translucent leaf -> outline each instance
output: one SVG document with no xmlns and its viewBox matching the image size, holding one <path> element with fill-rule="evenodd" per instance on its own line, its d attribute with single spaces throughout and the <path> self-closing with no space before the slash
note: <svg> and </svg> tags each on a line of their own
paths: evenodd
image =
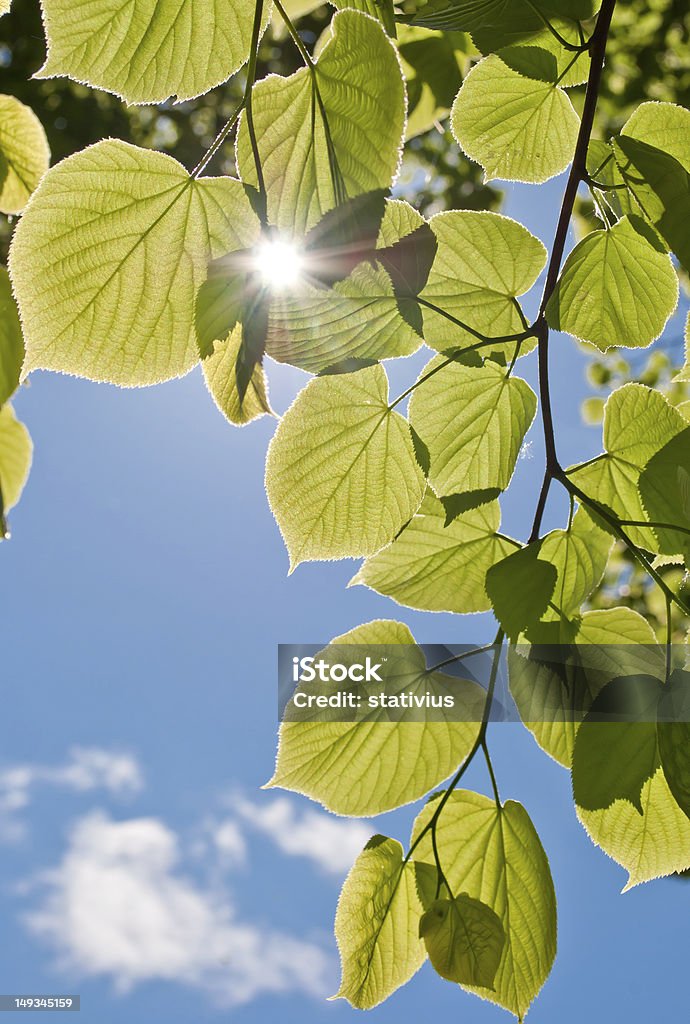
<svg viewBox="0 0 690 1024">
<path fill-rule="evenodd" d="M 538 543 L 533 543 L 509 555 L 488 570 L 486 578 L 486 589 L 496 616 L 508 637 L 514 638 L 540 620 L 547 609 L 555 588 L 557 577 L 556 567 L 544 559 Z M 515 599 L 519 593 L 520 599 Z"/>
<path fill-rule="evenodd" d="M 392 0 L 330 0 L 338 10 L 349 8 L 366 14 L 380 21 L 386 30 L 388 35 L 395 38 L 396 30 L 394 6 Z"/>
<path fill-rule="evenodd" d="M 380 264 L 374 266 L 362 263 L 346 280 L 336 283 L 332 289 L 316 288 L 307 281 L 293 295 L 276 298 L 272 304 L 267 351 L 277 361 L 290 363 L 312 372 L 318 372 L 345 359 L 383 359 L 411 354 L 421 346 L 422 339 L 401 316 L 398 302 L 390 276 Z"/>
<path fill-rule="evenodd" d="M 236 425 L 243 425 L 264 414 L 272 413 L 268 398 L 266 378 L 262 366 L 257 364 L 251 376 L 250 384 L 241 400 L 237 384 L 237 362 L 242 342 L 242 326 L 238 324 L 224 341 L 215 343 L 214 351 L 202 360 L 203 373 L 210 392 L 217 406 L 230 422 Z"/>
<path fill-rule="evenodd" d="M 679 372 L 672 378 L 677 381 L 690 382 L 690 311 L 686 318 L 684 333 L 685 351 L 685 361 L 684 365 Z"/>
<path fill-rule="evenodd" d="M 485 337 L 498 337 L 520 333 L 524 326 L 516 299 L 534 285 L 546 262 L 547 253 L 543 244 L 522 225 L 507 217 L 484 211 L 449 211 L 433 217 L 429 223 L 437 239 L 437 252 L 422 299 L 433 304 Z M 425 340 L 431 347 L 441 350 L 476 344 L 478 338 L 425 305 L 423 311 Z M 515 350 L 515 342 L 483 347 L 480 354 L 510 360 Z M 535 341 L 524 341 L 520 351 L 524 354 L 534 347 Z"/>
<path fill-rule="evenodd" d="M 24 347 L 20 323 L 6 268 L 0 265 L 0 407 L 4 404 L 17 388 L 24 356 Z"/>
<path fill-rule="evenodd" d="M 484 586 L 487 569 L 514 549 L 514 542 L 497 535 L 500 522 L 500 510 L 497 500 L 461 514 L 446 526 L 446 514 L 442 503 L 429 491 L 419 510 L 390 545 L 366 561 L 349 584 L 363 584 L 380 593 L 393 598 L 397 603 L 422 610 L 467 613 L 490 610 L 490 603 Z"/>
<path fill-rule="evenodd" d="M 366 217 L 356 243 L 325 225 L 337 212 L 348 218 L 359 201 L 365 201 L 371 193 L 359 196 L 326 215 L 298 247 L 303 267 L 296 281 L 283 289 L 267 290 L 261 279 L 258 284 L 268 311 L 267 353 L 277 361 L 290 363 L 312 372 L 320 372 L 349 360 L 374 360 L 410 354 L 421 345 L 421 317 L 418 331 L 411 325 L 414 301 L 411 297 L 423 287 L 434 252 L 428 252 L 428 235 L 435 247 L 435 239 L 425 221 L 409 204 L 401 201 L 384 201 L 380 191 L 373 196 L 381 200 L 381 212 L 371 225 Z M 253 316 L 250 297 L 256 292 L 258 257 L 249 253 L 234 253 L 213 261 L 197 298 L 196 323 L 202 355 L 216 341 L 226 337 L 240 319 Z M 374 239 L 363 233 L 368 223 Z"/>
<path fill-rule="evenodd" d="M 521 379 L 506 375 L 501 368 L 490 362 L 481 367 L 468 367 L 456 362 L 443 366 L 444 358 L 438 355 L 421 371 L 423 376 L 438 367 L 442 367 L 414 391 L 410 403 L 410 422 L 427 448 L 430 456 L 429 479 L 437 494 L 447 495 L 483 489 L 505 489 L 509 484 L 524 437 L 535 415 L 537 399 L 530 387 Z"/>
<path fill-rule="evenodd" d="M 453 134 L 466 154 L 484 167 L 486 180 L 497 178 L 527 182 L 541 183 L 565 170 L 573 157 L 580 121 L 564 90 L 550 83 L 526 78 L 511 69 L 496 55 L 490 55 L 475 66 L 466 78 L 453 106 L 451 120 Z"/>
<path fill-rule="evenodd" d="M 676 713 L 666 718 L 663 714 L 664 703 L 662 698 L 662 712 L 657 723 L 657 735 L 659 754 L 665 778 L 670 790 L 679 806 L 690 819 L 690 722 L 685 719 L 687 715 L 688 672 L 673 672 L 669 684 L 674 690 L 679 676 L 682 714 Z"/>
<path fill-rule="evenodd" d="M 595 231 L 582 240 L 569 255 L 556 288 L 547 306 L 547 319 L 554 329 L 564 331 L 605 351 L 614 346 L 637 348 L 647 346 L 661 334 L 678 301 L 678 281 L 670 258 L 656 248 L 639 220 L 624 217 L 608 230 Z"/>
<path fill-rule="evenodd" d="M 136 0 L 136 4 L 122 4 L 120 0 L 42 0 L 48 48 L 47 60 L 36 77 L 45 78 L 64 76 L 119 95 L 129 103 L 158 103 L 172 96 L 181 101 L 201 95 L 228 79 L 248 59 L 254 15 L 254 0 L 235 0 L 231 6 L 219 0 Z M 270 15 L 270 6 L 266 3 L 264 25 Z"/>
<path fill-rule="evenodd" d="M 571 616 L 580 611 L 581 605 L 600 582 L 605 570 L 612 542 L 610 535 L 600 529 L 584 509 L 578 509 L 568 530 L 554 530 L 542 539 L 540 558 L 551 563 L 556 568 L 558 576 L 552 600 L 557 609 L 547 609 L 544 618 L 548 620 Z"/>
<path fill-rule="evenodd" d="M 498 50 L 498 55 L 504 64 L 525 77 L 556 84 L 563 88 L 567 88 L 584 83 L 587 79 L 589 70 L 589 57 L 586 51 L 576 54 L 564 47 L 546 27 L 537 34 L 531 36 L 525 41 L 519 41 Z M 494 30 L 485 30 L 472 36 L 482 54 L 496 51 Z M 573 23 L 560 19 L 553 19 L 551 23 L 560 34 L 574 44 L 580 43 L 577 33 L 573 32 Z"/>
<path fill-rule="evenodd" d="M 603 427 L 604 454 L 580 467 L 571 468 L 568 473 L 576 484 L 590 497 L 611 509 L 623 520 L 648 521 L 638 488 L 640 474 L 651 458 L 687 426 L 683 416 L 669 404 L 662 394 L 637 383 L 629 383 L 614 391 L 608 398 L 605 409 Z M 649 550 L 655 550 L 658 542 L 655 534 L 650 530 L 633 526 L 624 526 L 625 532 L 635 543 Z"/>
<path fill-rule="evenodd" d="M 397 29 L 397 43 L 407 84 L 408 100 L 408 119 L 405 138 L 409 139 L 428 130 L 446 116 L 462 83 L 462 71 L 466 58 L 467 37 L 460 34 L 434 32 L 423 28 L 401 25 Z"/>
<path fill-rule="evenodd" d="M 480 901 L 463 893 L 453 899 L 436 899 L 420 919 L 419 934 L 423 939 L 432 965 L 439 975 L 449 981 L 492 989 L 505 944 L 505 933 L 501 921 L 492 909 Z"/>
<path fill-rule="evenodd" d="M 256 85 L 253 91 L 253 113 L 259 151 L 267 193 L 269 221 L 288 234 L 302 235 L 336 204 L 330 148 L 346 195 L 350 197 L 375 189 L 388 187 L 398 172 L 405 117 L 404 83 L 395 48 L 377 21 L 357 11 L 345 10 L 335 15 L 331 23 L 331 37 L 319 55 L 314 79 L 306 67 L 287 78 L 271 75 Z M 237 160 L 242 179 L 256 186 L 256 172 L 246 121 L 243 116 L 237 138 Z M 315 99 L 315 82 L 323 109 Z"/>
<path fill-rule="evenodd" d="M 633 199 L 636 210 L 640 211 L 654 227 L 666 244 L 677 256 L 680 262 L 686 269 L 690 268 L 690 242 L 688 238 L 690 227 L 690 176 L 684 166 L 672 156 L 643 142 L 623 135 L 612 143 L 619 173 Z"/>
<path fill-rule="evenodd" d="M 617 800 L 608 808 L 601 810 L 586 810 L 576 807 L 578 816 L 593 842 L 627 870 L 629 876 L 624 892 L 640 883 L 690 868 L 690 821 L 679 806 L 670 791 L 660 766 L 644 784 L 640 798 L 641 813 L 626 799 Z"/>
<path fill-rule="evenodd" d="M 646 102 L 637 107 L 622 129 L 622 135 L 634 138 L 669 154 L 681 163 L 686 170 L 690 172 L 690 111 L 673 103 Z"/>
<path fill-rule="evenodd" d="M 629 675 L 622 672 L 620 676 L 610 681 L 597 695 L 577 732 L 574 749 L 572 769 L 573 792 L 577 807 L 590 810 L 606 809 L 617 799 L 626 799 L 642 814 L 641 794 L 645 782 L 651 778 L 659 764 L 656 731 L 657 708 L 662 692 L 662 684 L 656 677 L 648 675 Z M 621 720 L 601 720 L 600 716 L 620 714 Z"/>
<path fill-rule="evenodd" d="M 416 460 L 409 425 L 403 417 L 388 408 L 388 381 L 383 367 L 376 365 L 351 373 L 312 379 L 284 416 L 269 447 L 266 466 L 266 486 L 270 504 L 290 554 L 291 570 L 302 561 L 364 556 L 374 553 L 390 541 L 418 509 L 424 493 L 424 478 Z"/>
<path fill-rule="evenodd" d="M 571 645 L 564 650 L 563 664 L 553 661 L 553 649 L 547 645 L 554 640 L 552 632 L 536 631 L 535 644 L 547 644 L 544 650 L 522 643 L 509 649 L 508 658 L 510 689 L 522 720 L 545 752 L 564 767 L 570 769 L 575 739 L 580 723 L 603 685 L 620 674 L 651 673 L 659 679 L 664 679 L 665 665 L 663 653 L 647 620 L 629 607 L 586 611 L 567 631 L 561 627 L 555 638 L 555 643 Z"/>
<path fill-rule="evenodd" d="M 556 900 L 548 861 L 532 822 L 522 805 L 509 799 L 499 810 L 492 800 L 482 795 L 466 791 L 454 791 L 441 813 L 436 830 L 437 849 L 445 877 L 454 893 L 462 891 L 488 905 L 501 920 L 506 940 L 493 988 L 462 986 L 509 1010 L 521 1019 L 549 975 L 556 951 Z M 435 899 L 434 872 L 419 871 L 418 879 L 423 905 L 428 908 Z M 431 835 L 427 832 L 414 852 L 415 862 L 421 865 L 434 865 Z M 433 814 L 440 794 L 436 794 L 425 806 L 414 824 L 413 841 Z"/>
<path fill-rule="evenodd" d="M 31 109 L 12 96 L 0 95 L 0 212 L 11 215 L 22 211 L 30 196 L 49 167 L 50 151 L 43 127 Z"/>
<path fill-rule="evenodd" d="M 344 998 L 357 1009 L 369 1009 L 379 1004 L 414 975 L 426 958 L 424 946 L 417 933 L 422 908 L 416 889 L 414 871 L 411 863 L 403 865 L 402 847 L 398 841 L 377 834 L 369 842 L 357 859 L 346 879 L 339 898 L 335 924 L 335 933 L 341 958 L 342 978 L 337 997 Z"/>
<path fill-rule="evenodd" d="M 11 0 L 0 0 L 0 16 L 9 12 L 11 3 Z"/>
<path fill-rule="evenodd" d="M 486 692 L 474 682 L 451 677 L 457 708 L 464 705 L 468 711 L 464 721 L 405 721 L 391 722 L 385 709 L 375 709 L 363 721 L 286 721 L 281 724 L 275 774 L 267 786 L 277 786 L 306 795 L 338 814 L 363 816 L 381 813 L 418 799 L 451 774 L 470 752 L 478 730 Z M 331 644 L 389 645 L 388 660 L 400 665 L 398 674 L 387 667 L 387 692 L 426 693 L 431 680 L 421 648 L 414 646 L 402 655 L 396 654 L 395 645 L 415 645 L 414 638 L 405 624 L 389 620 L 379 620 L 360 626 L 333 640 Z M 436 672 L 431 678 L 449 679 Z"/>
<path fill-rule="evenodd" d="M 682 553 L 690 563 L 690 427 L 686 427 L 652 456 L 639 478 L 639 492 L 646 514 L 645 518 L 660 525 L 654 526 L 654 532 L 658 540 L 658 552 L 670 555 Z"/>
<path fill-rule="evenodd" d="M 150 384 L 186 373 L 199 360 L 194 322 L 194 301 L 211 256 L 250 245 L 258 235 L 258 222 L 239 182 L 229 178 L 192 178 L 173 158 L 108 139 L 61 162 L 46 175 L 16 229 L 10 253 L 10 269 L 21 314 L 27 353 L 25 373 L 41 367 L 128 386 Z"/>
<path fill-rule="evenodd" d="M 30 436 L 25 426 L 16 418 L 11 405 L 5 404 L 0 409 L 0 487 L 1 491 L 0 516 L 4 523 L 4 514 L 17 504 L 27 480 L 31 465 L 33 448 Z"/>
</svg>

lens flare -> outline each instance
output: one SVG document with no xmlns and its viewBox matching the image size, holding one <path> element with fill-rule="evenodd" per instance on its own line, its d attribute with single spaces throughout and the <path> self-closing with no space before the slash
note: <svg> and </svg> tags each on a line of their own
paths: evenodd
<svg viewBox="0 0 690 1024">
<path fill-rule="evenodd" d="M 282 290 L 296 283 L 300 277 L 304 261 L 302 256 L 294 245 L 283 240 L 275 239 L 262 243 L 257 252 L 256 261 L 256 267 L 265 285 L 274 290 Z"/>
</svg>

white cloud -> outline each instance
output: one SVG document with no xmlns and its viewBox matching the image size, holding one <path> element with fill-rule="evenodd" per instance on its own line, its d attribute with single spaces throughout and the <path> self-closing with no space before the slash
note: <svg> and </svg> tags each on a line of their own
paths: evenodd
<svg viewBox="0 0 690 1024">
<path fill-rule="evenodd" d="M 179 853 L 177 835 L 157 818 L 141 818 L 115 822 L 99 811 L 78 820 L 60 865 L 40 878 L 48 890 L 43 905 L 25 918 L 30 931 L 55 947 L 59 968 L 84 976 L 109 975 L 122 992 L 145 980 L 164 980 L 184 983 L 208 992 L 226 1006 L 246 1002 L 263 993 L 300 992 L 321 997 L 332 991 L 331 960 L 318 945 L 250 922 L 238 921 L 226 893 L 205 890 L 178 871 Z"/>
<path fill-rule="evenodd" d="M 299 810 L 291 799 L 282 797 L 266 802 L 252 802 L 241 796 L 234 796 L 229 801 L 230 807 L 243 821 L 267 835 L 283 853 L 295 856 L 303 856 L 312 860 L 324 871 L 338 875 L 346 873 L 374 831 L 366 822 L 335 817 L 327 813 L 311 808 Z M 224 822 L 221 827 L 225 828 L 230 823 Z"/>
<path fill-rule="evenodd" d="M 0 771 L 0 832 L 4 840 L 16 840 L 24 835 L 24 824 L 17 817 L 17 813 L 27 808 L 31 801 L 35 787 L 45 785 L 82 793 L 102 789 L 116 796 L 134 795 L 143 788 L 143 778 L 139 764 L 131 755 L 94 748 L 77 748 L 72 749 L 65 763 L 53 766 L 36 763 L 15 764 Z"/>
</svg>

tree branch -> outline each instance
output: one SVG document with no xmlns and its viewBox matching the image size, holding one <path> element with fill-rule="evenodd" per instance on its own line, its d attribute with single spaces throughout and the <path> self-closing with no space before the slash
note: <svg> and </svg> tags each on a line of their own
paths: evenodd
<svg viewBox="0 0 690 1024">
<path fill-rule="evenodd" d="M 604 0 L 595 28 L 589 43 L 591 61 L 582 116 L 572 164 L 564 192 L 538 315 L 535 325 L 538 339 L 539 388 L 542 419 L 544 430 L 546 462 L 544 477 L 529 539 L 530 543 L 538 538 L 551 482 L 558 474 L 561 468 L 557 456 L 549 380 L 549 329 L 545 314 L 546 306 L 557 284 L 578 186 L 587 176 L 586 159 L 593 126 L 604 61 L 607 40 L 616 0 Z"/>
</svg>

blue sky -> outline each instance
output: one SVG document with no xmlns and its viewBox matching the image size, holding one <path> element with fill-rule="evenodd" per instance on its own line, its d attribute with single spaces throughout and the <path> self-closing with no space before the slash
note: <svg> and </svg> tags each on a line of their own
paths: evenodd
<svg viewBox="0 0 690 1024">
<path fill-rule="evenodd" d="M 35 374 L 14 403 L 35 438 L 35 464 L 21 503 L 12 515 L 13 538 L 1 547 L 6 596 L 3 623 L 5 698 L 0 724 L 1 991 L 79 992 L 87 1024 L 170 1022 L 346 1022 L 361 1016 L 341 1002 L 325 1002 L 338 983 L 332 917 L 346 867 L 371 831 L 382 831 L 406 841 L 415 811 L 410 807 L 365 824 L 333 818 L 301 797 L 258 789 L 272 773 L 276 738 L 276 644 L 320 642 L 375 617 L 400 618 L 421 642 L 482 642 L 494 635 L 489 616 L 457 617 L 410 612 L 360 587 L 346 590 L 354 562 L 302 566 L 288 579 L 286 554 L 263 495 L 263 460 L 275 424 L 267 419 L 238 431 L 222 420 L 196 371 L 185 379 L 147 390 L 124 391 L 56 375 Z M 559 955 L 551 977 L 529 1016 L 532 1022 L 675 1018 L 684 990 L 689 883 L 666 879 L 619 896 L 626 874 L 591 845 L 574 816 L 567 774 L 547 759 L 519 725 L 493 725 L 490 734 L 502 796 L 519 798 L 530 812 L 550 858 L 559 900 Z M 584 357 L 568 338 L 555 336 L 552 347 L 554 403 L 559 424 L 559 450 L 564 463 L 589 457 L 600 449 L 599 430 L 582 426 L 578 407 L 586 391 Z M 366 1018 L 376 1024 L 455 1014 L 477 1024 L 499 1020 L 504 1014 L 435 977 L 427 965 L 411 983 Z M 504 505 L 504 530 L 525 537 L 542 471 L 541 429 L 536 424 Z M 563 183 L 558 180 L 539 190 L 514 189 L 507 208 L 549 243 Z M 274 407 L 283 412 L 306 377 L 296 370 L 271 368 Z M 427 357 L 423 353 L 391 367 L 392 388 L 409 383 Z M 486 775 L 472 767 L 467 786 L 487 791 Z M 565 506 L 555 500 L 546 525 L 561 525 Z M 534 385 L 536 368 L 532 356 L 520 369 Z"/>
</svg>

